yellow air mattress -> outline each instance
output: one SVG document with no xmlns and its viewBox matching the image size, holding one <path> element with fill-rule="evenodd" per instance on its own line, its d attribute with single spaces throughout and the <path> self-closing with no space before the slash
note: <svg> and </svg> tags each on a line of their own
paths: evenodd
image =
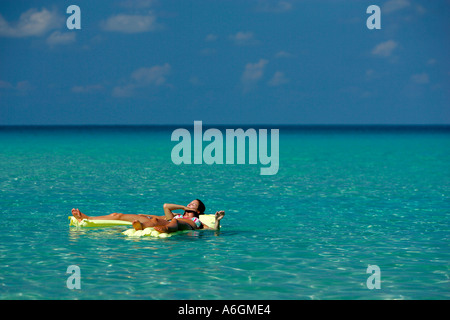
<svg viewBox="0 0 450 320">
<path fill-rule="evenodd" d="M 70 222 L 69 226 L 84 227 L 106 227 L 123 226 L 132 225 L 132 223 L 127 221 L 115 220 L 95 220 L 83 219 L 80 223 L 74 216 L 70 216 L 69 218 Z"/>
<path fill-rule="evenodd" d="M 85 228 L 94 227 L 105 227 L 126 226 L 130 226 L 133 224 L 131 222 L 118 220 L 95 220 L 83 219 L 80 223 L 75 217 L 71 216 L 69 218 L 70 222 L 69 226 L 81 227 Z M 132 228 L 122 232 L 124 235 L 132 237 L 139 237 L 148 236 L 153 237 L 164 238 L 169 237 L 173 235 L 185 232 L 186 231 L 181 231 L 169 234 L 165 233 L 160 233 L 152 228 L 150 227 L 143 230 L 136 230 Z M 211 228 L 215 227 L 214 226 L 215 220 L 215 214 L 204 214 L 199 216 L 201 222 Z"/>
</svg>

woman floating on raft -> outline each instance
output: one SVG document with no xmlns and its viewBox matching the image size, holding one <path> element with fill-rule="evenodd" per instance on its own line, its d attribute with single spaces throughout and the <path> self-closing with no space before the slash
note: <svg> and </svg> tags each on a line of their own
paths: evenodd
<svg viewBox="0 0 450 320">
<path fill-rule="evenodd" d="M 161 233 L 170 233 L 182 230 L 210 229 L 215 230 L 220 230 L 220 221 L 226 213 L 223 211 L 217 211 L 215 214 L 215 224 L 214 228 L 211 228 L 201 222 L 198 215 L 204 214 L 205 206 L 199 199 L 195 199 L 186 206 L 173 204 L 163 204 L 164 216 L 149 215 L 141 214 L 133 214 L 113 213 L 109 215 L 101 216 L 88 216 L 77 209 L 72 209 L 72 214 L 80 223 L 83 219 L 96 220 L 119 220 L 132 222 L 133 228 L 136 230 L 142 230 L 148 227 L 152 227 L 157 231 Z M 184 214 L 174 214 L 172 210 L 184 210 Z"/>
</svg>

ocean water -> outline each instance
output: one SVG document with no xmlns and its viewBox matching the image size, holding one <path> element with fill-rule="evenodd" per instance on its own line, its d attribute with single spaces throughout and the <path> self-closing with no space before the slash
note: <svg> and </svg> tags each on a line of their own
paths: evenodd
<svg viewBox="0 0 450 320">
<path fill-rule="evenodd" d="M 175 142 L 169 141 L 173 127 L 1 127 L 0 132 L 0 299 L 247 299 L 450 299 L 450 249 L 449 245 L 450 189 L 450 129 L 422 127 L 397 128 L 385 127 L 280 127 L 280 168 L 275 176 L 260 175 L 261 165 L 174 165 L 170 155 Z M 186 204 L 198 197 L 206 204 L 208 214 L 225 209 L 221 232 L 194 231 L 164 239 L 127 237 L 120 233 L 128 227 L 85 229 L 69 227 L 67 218 L 74 207 L 89 215 L 102 215 L 114 212 L 162 214 L 163 202 Z M 67 288 L 68 266 L 79 265 L 81 289 Z M 368 265 L 378 265 L 380 289 L 368 289 Z"/>
</svg>

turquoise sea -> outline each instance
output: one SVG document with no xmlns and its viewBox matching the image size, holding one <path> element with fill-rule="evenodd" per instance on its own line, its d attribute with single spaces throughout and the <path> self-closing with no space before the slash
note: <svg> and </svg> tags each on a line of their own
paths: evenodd
<svg viewBox="0 0 450 320">
<path fill-rule="evenodd" d="M 169 140 L 173 130 L 182 127 L 192 130 L 192 125 L 172 127 L 0 127 L 0 299 L 211 299 L 215 300 L 240 299 L 450 299 L 450 249 L 449 245 L 450 191 L 450 127 L 337 127 L 315 126 L 297 127 L 263 126 L 280 129 L 280 166 L 277 175 L 268 176 L 260 175 L 261 165 L 175 165 L 171 160 L 171 151 L 176 143 Z M 202 199 L 209 214 L 221 209 L 227 211 L 220 232 L 194 231 L 164 239 L 127 237 L 120 233 L 128 227 L 92 229 L 77 229 L 69 226 L 67 218 L 74 207 L 89 215 L 102 215 L 114 212 L 162 214 L 163 203 L 187 204 L 195 198 Z M 73 265 L 80 267 L 81 289 L 67 288 L 68 267 Z M 368 265 L 379 266 L 380 289 L 368 289 Z"/>
</svg>

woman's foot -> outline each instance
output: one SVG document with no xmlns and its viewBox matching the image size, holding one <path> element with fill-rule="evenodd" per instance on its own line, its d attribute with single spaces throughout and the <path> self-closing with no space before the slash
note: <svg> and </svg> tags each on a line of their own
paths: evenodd
<svg viewBox="0 0 450 320">
<path fill-rule="evenodd" d="M 137 231 L 139 230 L 143 230 L 144 229 L 142 223 L 138 220 L 134 220 L 132 223 L 133 228 Z"/>
<path fill-rule="evenodd" d="M 72 211 L 72 215 L 80 222 L 84 219 L 89 219 L 89 217 L 88 216 L 84 214 L 78 209 L 73 208 Z"/>
</svg>

